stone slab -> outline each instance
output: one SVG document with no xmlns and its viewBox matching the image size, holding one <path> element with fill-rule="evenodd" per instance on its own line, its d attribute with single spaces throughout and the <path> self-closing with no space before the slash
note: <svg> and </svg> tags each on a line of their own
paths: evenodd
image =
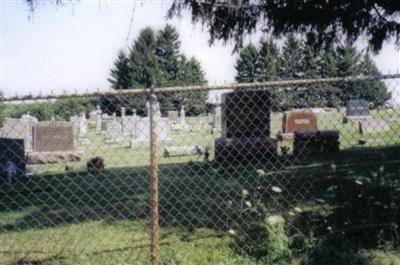
<svg viewBox="0 0 400 265">
<path fill-rule="evenodd" d="M 81 161 L 81 160 L 83 156 L 83 151 L 63 151 L 57 152 L 54 151 L 50 152 L 33 152 L 27 153 L 27 162 L 30 164 L 52 164 L 60 162 L 66 162 Z"/>
<path fill-rule="evenodd" d="M 197 145 L 193 145 L 191 146 L 168 146 L 164 147 L 164 156 L 167 157 L 190 156 L 195 155 L 199 155 L 203 153 L 205 149 L 202 147 Z"/>
<path fill-rule="evenodd" d="M 368 120 L 363 120 L 359 121 L 359 133 L 362 134 L 376 133 L 385 132 L 391 129 L 390 125 L 387 121 L 383 120 L 378 120 L 370 119 Z"/>
<path fill-rule="evenodd" d="M 339 131 L 329 130 L 324 131 L 317 131 L 299 132 L 295 132 L 294 137 L 293 150 L 294 156 L 304 156 L 325 153 L 338 152 L 340 147 L 339 135 Z"/>
<path fill-rule="evenodd" d="M 219 138 L 215 140 L 215 159 L 217 162 L 224 163 L 226 162 L 231 163 L 244 163 L 254 161 L 263 161 L 276 158 L 278 153 L 278 139 L 268 138 Z"/>
</svg>

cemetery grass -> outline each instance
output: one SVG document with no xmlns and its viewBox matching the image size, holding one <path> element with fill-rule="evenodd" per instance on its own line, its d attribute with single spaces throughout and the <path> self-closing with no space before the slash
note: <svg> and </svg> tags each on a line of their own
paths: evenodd
<svg viewBox="0 0 400 265">
<path fill-rule="evenodd" d="M 84 172 L 59 173 L 57 167 L 49 168 L 50 172 L 31 179 L 0 187 L 5 195 L 0 201 L 0 264 L 68 264 L 147 264 L 149 257 L 149 186 L 148 151 L 132 150 L 127 147 L 100 147 L 94 145 L 88 149 L 87 158 L 99 152 L 105 156 L 107 170 L 97 176 Z M 346 124 L 341 133 L 343 151 L 337 155 L 321 156 L 296 163 L 272 168 L 262 165 L 252 165 L 229 167 L 219 167 L 203 161 L 201 156 L 178 158 L 161 158 L 160 173 L 161 232 L 162 258 L 165 264 L 257 264 L 251 256 L 247 258 L 233 252 L 231 245 L 232 239 L 227 233 L 229 222 L 224 213 L 218 211 L 222 202 L 228 199 L 239 201 L 242 189 L 252 189 L 259 180 L 257 170 L 262 169 L 267 173 L 263 180 L 266 188 L 270 189 L 274 179 L 287 177 L 290 181 L 281 187 L 285 192 L 279 197 L 287 208 L 279 211 L 286 211 L 296 206 L 316 210 L 314 199 L 326 191 L 326 187 L 317 187 L 309 195 L 306 188 L 316 179 L 323 179 L 337 174 L 348 180 L 354 180 L 362 176 L 369 176 L 383 166 L 389 177 L 398 179 L 400 168 L 400 151 L 391 138 L 386 147 L 356 146 L 355 134 L 358 130 L 351 124 Z M 182 133 L 173 137 L 177 144 L 211 144 L 216 136 L 204 130 Z M 289 187 L 308 183 L 300 193 L 305 198 L 297 205 L 298 198 L 287 196 L 287 201 L 284 193 L 292 195 Z M 392 128 L 386 135 L 374 137 L 385 140 L 397 135 L 397 128 Z M 335 124 L 330 117 L 326 124 L 327 129 L 343 127 L 339 121 Z M 93 142 L 102 140 L 91 132 L 91 138 Z M 392 117 L 393 113 L 373 114 Z M 277 118 L 273 127 L 277 129 Z M 61 172 L 62 166 L 58 165 Z"/>
</svg>

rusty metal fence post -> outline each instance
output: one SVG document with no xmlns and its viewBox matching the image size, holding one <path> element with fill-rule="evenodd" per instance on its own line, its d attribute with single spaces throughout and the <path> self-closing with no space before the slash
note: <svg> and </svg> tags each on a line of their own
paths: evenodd
<svg viewBox="0 0 400 265">
<path fill-rule="evenodd" d="M 150 169 L 151 177 L 151 265 L 160 265 L 159 246 L 159 205 L 158 174 L 157 146 L 158 130 L 158 125 L 160 117 L 160 107 L 156 96 L 154 93 L 154 87 L 151 88 L 150 103 L 150 153 L 151 171 Z"/>
</svg>

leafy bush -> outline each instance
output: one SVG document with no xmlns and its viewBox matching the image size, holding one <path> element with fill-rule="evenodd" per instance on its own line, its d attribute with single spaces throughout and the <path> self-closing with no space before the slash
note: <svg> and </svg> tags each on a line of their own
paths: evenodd
<svg viewBox="0 0 400 265">
<path fill-rule="evenodd" d="M 249 255 L 266 264 L 270 264 L 283 265 L 290 264 L 291 256 L 291 252 L 289 249 L 289 239 L 286 232 L 285 219 L 279 215 L 274 215 L 270 209 L 265 206 L 256 192 L 251 196 L 247 190 L 243 190 L 242 193 L 239 222 L 235 228 L 236 233 L 235 234 L 234 249 L 241 254 Z M 253 206 L 252 201 L 256 201 Z"/>
</svg>

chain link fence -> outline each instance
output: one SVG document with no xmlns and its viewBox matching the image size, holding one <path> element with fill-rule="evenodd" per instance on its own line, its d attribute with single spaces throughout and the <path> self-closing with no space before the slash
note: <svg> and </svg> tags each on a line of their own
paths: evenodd
<svg viewBox="0 0 400 265">
<path fill-rule="evenodd" d="M 54 96 L 38 96 L 3 98 L 1 106 L 0 171 L 0 264 L 150 264 L 332 264 L 333 249 L 397 249 L 399 244 L 400 200 L 399 158 L 400 130 L 400 110 L 395 106 L 400 94 L 400 75 L 386 75 L 377 77 L 361 77 L 282 81 L 233 85 L 129 90 Z"/>
</svg>

